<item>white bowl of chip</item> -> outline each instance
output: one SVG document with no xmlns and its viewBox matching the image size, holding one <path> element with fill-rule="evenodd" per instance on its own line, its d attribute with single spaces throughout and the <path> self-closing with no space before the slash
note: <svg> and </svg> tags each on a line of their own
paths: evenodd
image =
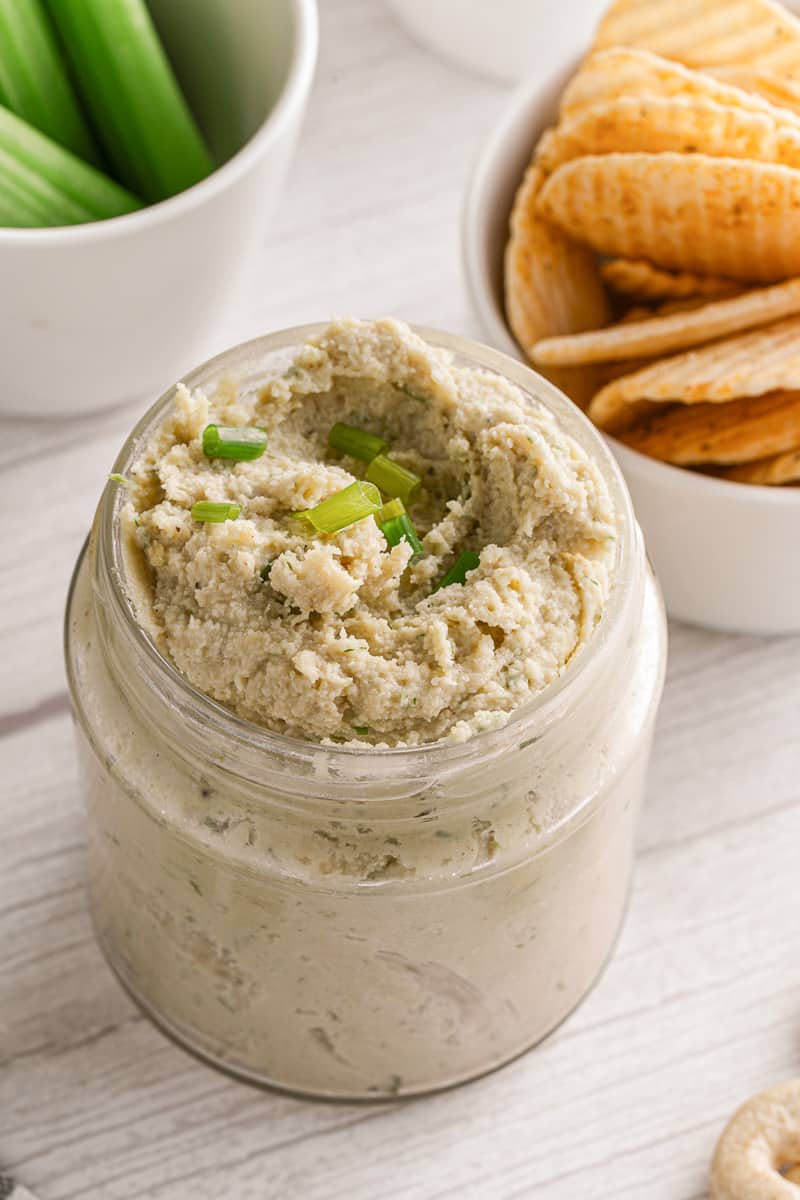
<svg viewBox="0 0 800 1200">
<path fill-rule="evenodd" d="M 755 486 L 717 479 L 653 460 L 609 438 L 627 481 L 651 557 L 662 585 L 668 610 L 673 618 L 723 631 L 762 634 L 800 633 L 800 488 Z M 471 178 L 463 214 L 462 248 L 469 291 L 489 342 L 504 352 L 526 359 L 506 323 L 503 301 L 503 256 L 512 201 L 538 136 L 555 117 L 561 92 L 578 65 L 576 59 L 553 64 L 551 72 L 521 86 L 482 150 Z"/>
</svg>

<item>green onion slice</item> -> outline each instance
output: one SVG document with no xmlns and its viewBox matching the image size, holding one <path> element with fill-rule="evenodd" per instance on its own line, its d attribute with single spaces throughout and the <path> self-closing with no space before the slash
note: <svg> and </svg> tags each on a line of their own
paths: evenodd
<svg viewBox="0 0 800 1200">
<path fill-rule="evenodd" d="M 272 559 L 261 568 L 259 574 L 262 581 L 267 582 L 269 578 L 273 563 Z"/>
<path fill-rule="evenodd" d="M 374 435 L 353 426 L 342 423 L 336 423 L 331 429 L 328 436 L 328 443 L 330 447 L 352 457 L 369 463 L 388 448 L 388 442 Z"/>
<path fill-rule="evenodd" d="M 202 437 L 203 452 L 206 457 L 243 461 L 251 461 L 263 456 L 267 443 L 267 434 L 257 427 L 245 426 L 219 426 L 215 424 L 210 424 L 205 427 Z"/>
<path fill-rule="evenodd" d="M 392 519 L 403 515 L 407 511 L 401 499 L 393 499 L 384 504 L 381 510 L 376 516 L 376 521 L 380 525 Z"/>
<path fill-rule="evenodd" d="M 231 502 L 217 502 L 205 500 L 196 502 L 192 507 L 191 514 L 193 520 L 205 523 L 220 523 L 238 518 L 241 511 L 241 506 Z"/>
<path fill-rule="evenodd" d="M 400 498 L 407 506 L 418 493 L 421 487 L 421 480 L 419 476 L 403 467 L 383 454 L 379 454 L 369 463 L 366 473 L 366 478 L 389 496 Z"/>
<path fill-rule="evenodd" d="M 449 570 L 433 588 L 433 593 L 454 584 L 464 585 L 467 573 L 477 568 L 480 562 L 479 555 L 473 551 L 466 550 L 462 552 Z"/>
<path fill-rule="evenodd" d="M 380 526 L 389 545 L 394 546 L 399 544 L 401 540 L 407 541 L 412 548 L 413 552 L 412 562 L 416 562 L 426 554 L 412 521 L 407 514 L 403 513 L 384 522 Z"/>
<path fill-rule="evenodd" d="M 354 732 L 362 736 L 369 734 L 369 726 L 353 726 Z"/>
<path fill-rule="evenodd" d="M 132 481 L 126 477 L 118 473 L 111 473 L 108 477 L 109 480 L 117 483 L 126 487 L 130 487 L 133 486 Z"/>
<path fill-rule="evenodd" d="M 381 499 L 377 487 L 367 482 L 357 481 L 342 490 L 328 497 L 313 508 L 292 514 L 309 522 L 315 530 L 328 534 L 339 532 L 362 519 L 381 511 Z"/>
</svg>

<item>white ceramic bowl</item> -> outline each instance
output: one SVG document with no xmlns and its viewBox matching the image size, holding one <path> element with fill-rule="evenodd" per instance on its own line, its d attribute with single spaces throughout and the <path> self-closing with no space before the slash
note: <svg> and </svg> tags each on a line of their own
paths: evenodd
<svg viewBox="0 0 800 1200">
<path fill-rule="evenodd" d="M 553 60 L 583 53 L 591 42 L 597 22 L 607 7 L 608 0 L 522 0 L 493 0 L 488 4 L 475 0 L 385 0 L 396 17 L 418 41 L 459 66 L 496 79 L 514 81 L 546 71 Z"/>
<path fill-rule="evenodd" d="M 671 617 L 725 631 L 771 634 L 800 632 L 800 489 L 758 487 L 714 479 L 658 462 L 608 439 L 625 475 L 650 553 L 661 582 Z M 506 324 L 502 296 L 502 262 L 512 200 L 538 135 L 555 116 L 559 96 L 578 63 L 572 60 L 554 64 L 549 74 L 521 87 L 483 150 L 472 177 L 463 216 L 463 251 L 469 290 L 491 344 L 524 360 Z"/>
<path fill-rule="evenodd" d="M 195 362 L 209 356 L 209 339 L 235 292 L 244 268 L 262 240 L 274 202 L 278 198 L 300 127 L 313 76 L 317 49 L 316 0 L 192 0 L 190 20 L 183 0 L 150 0 L 150 7 L 192 107 L 217 157 L 225 163 L 205 180 L 176 197 L 127 216 L 82 226 L 40 230 L 0 229 L 0 327 L 4 333 L 0 358 L 0 412 L 24 415 L 65 415 L 91 410 L 159 392 Z"/>
</svg>

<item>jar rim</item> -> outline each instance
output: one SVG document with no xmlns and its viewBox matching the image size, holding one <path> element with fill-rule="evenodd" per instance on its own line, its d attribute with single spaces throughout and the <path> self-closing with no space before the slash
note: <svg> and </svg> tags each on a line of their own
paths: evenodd
<svg viewBox="0 0 800 1200">
<path fill-rule="evenodd" d="M 294 737 L 244 719 L 194 686 L 161 651 L 140 621 L 129 586 L 118 516 L 125 499 L 123 489 L 107 485 L 100 500 L 96 527 L 98 563 L 110 583 L 108 593 L 116 614 L 135 648 L 153 670 L 163 692 L 179 697 L 181 710 L 206 728 L 213 727 L 223 741 L 256 754 L 261 752 L 299 763 L 317 761 L 321 752 L 336 769 L 368 769 L 370 760 L 379 757 L 382 769 L 415 774 L 421 765 L 447 772 L 483 762 L 549 725 L 589 668 L 612 642 L 625 613 L 640 550 L 640 535 L 623 475 L 604 439 L 588 419 L 558 388 L 521 362 L 469 338 L 414 324 L 410 329 L 435 348 L 451 352 L 465 365 L 488 370 L 510 380 L 527 396 L 543 404 L 597 465 L 610 492 L 617 520 L 616 548 L 609 595 L 597 626 L 554 681 L 510 713 L 501 727 L 475 733 L 461 743 L 443 739 L 410 746 L 323 743 Z M 151 430 L 158 425 L 181 383 L 190 389 L 209 385 L 217 375 L 232 373 L 240 380 L 243 367 L 255 378 L 266 357 L 280 350 L 292 350 L 326 330 L 328 321 L 292 327 L 245 341 L 220 353 L 194 368 L 168 389 L 137 422 L 115 460 L 113 472 L 124 476 Z"/>
</svg>

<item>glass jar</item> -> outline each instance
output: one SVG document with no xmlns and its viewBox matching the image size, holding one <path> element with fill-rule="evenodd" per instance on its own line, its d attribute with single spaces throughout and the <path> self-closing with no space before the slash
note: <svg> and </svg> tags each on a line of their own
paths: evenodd
<svg viewBox="0 0 800 1200">
<path fill-rule="evenodd" d="M 665 626 L 661 601 L 619 471 L 599 435 L 561 394 L 518 362 L 462 339 L 420 329 L 426 340 L 450 350 L 460 362 L 503 374 L 546 405 L 601 467 L 619 518 L 613 588 L 600 623 L 555 683 L 513 714 L 505 726 L 463 742 L 390 749 L 305 743 L 243 721 L 193 688 L 162 655 L 136 618 L 134 596 L 140 582 L 130 577 L 119 535 L 120 488 L 107 487 L 73 581 L 66 618 L 66 654 L 87 812 L 90 904 L 100 945 L 126 989 L 162 1027 L 212 1061 L 257 1081 L 319 1096 L 361 1098 L 417 1093 L 466 1080 L 512 1059 L 550 1032 L 586 994 L 604 965 L 621 922 L 631 873 L 634 838 L 665 661 Z M 183 381 L 190 387 L 207 386 L 226 373 L 246 384 L 287 363 L 295 346 L 320 329 L 312 326 L 258 339 L 208 362 Z M 172 390 L 140 421 L 113 468 L 123 475 L 173 398 Z"/>
</svg>

